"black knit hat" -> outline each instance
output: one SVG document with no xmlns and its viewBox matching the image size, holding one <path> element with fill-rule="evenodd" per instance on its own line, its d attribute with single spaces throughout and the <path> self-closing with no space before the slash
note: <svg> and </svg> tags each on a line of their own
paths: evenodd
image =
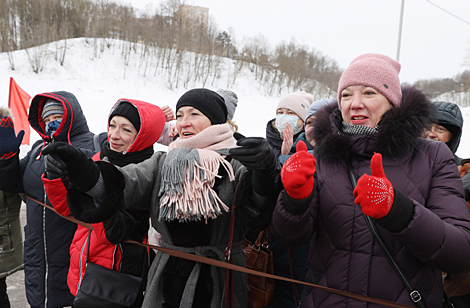
<svg viewBox="0 0 470 308">
<path fill-rule="evenodd" d="M 114 109 L 109 117 L 108 123 L 110 123 L 111 119 L 115 116 L 120 116 L 124 117 L 130 121 L 133 125 L 137 131 L 139 131 L 141 126 L 139 113 L 136 107 L 130 103 L 125 101 L 123 101 Z"/>
<path fill-rule="evenodd" d="M 191 106 L 197 109 L 210 119 L 212 125 L 221 124 L 226 123 L 227 119 L 227 108 L 223 97 L 215 92 L 204 88 L 197 88 L 188 91 L 181 96 L 176 105 L 176 113 L 182 106 Z"/>
</svg>

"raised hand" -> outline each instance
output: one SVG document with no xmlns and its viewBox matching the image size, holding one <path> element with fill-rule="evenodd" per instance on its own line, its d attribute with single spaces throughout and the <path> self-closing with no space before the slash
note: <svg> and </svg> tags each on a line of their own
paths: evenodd
<svg viewBox="0 0 470 308">
<path fill-rule="evenodd" d="M 83 152 L 64 142 L 53 142 L 43 149 L 42 154 L 45 155 L 53 155 L 54 159 L 59 158 L 65 165 L 69 181 L 76 186 L 80 190 L 84 192 L 90 190 L 99 179 L 100 172 L 98 167 L 94 162 L 94 161 L 87 157 Z M 55 170 L 46 170 L 46 172 Z"/>
<path fill-rule="evenodd" d="M 45 155 L 44 161 L 45 167 L 45 176 L 47 179 L 52 180 L 64 177 L 67 175 L 66 166 L 64 162 L 60 158 L 57 154 L 47 154 L 49 155 Z"/>
<path fill-rule="evenodd" d="M 22 129 L 16 136 L 12 119 L 8 116 L 4 116 L 0 121 L 0 159 L 7 159 L 13 156 L 18 152 L 24 135 L 24 131 Z"/>
<path fill-rule="evenodd" d="M 273 161 L 276 160 L 275 154 L 265 139 L 261 137 L 249 137 L 238 140 L 237 145 L 240 147 L 231 148 L 229 152 L 231 156 L 235 159 L 239 161 L 247 168 L 253 170 L 263 170 L 270 169 L 273 165 Z"/>
<path fill-rule="evenodd" d="M 175 120 L 175 116 L 173 110 L 168 106 L 162 106 L 161 109 L 165 116 L 166 122 L 168 122 L 174 120 Z"/>
<path fill-rule="evenodd" d="M 364 174 L 358 181 L 353 193 L 356 198 L 355 203 L 360 205 L 364 214 L 377 219 L 384 217 L 389 213 L 394 201 L 394 196 L 395 196 L 393 187 L 390 181 L 385 176 L 382 163 L 382 155 L 379 153 L 375 153 L 371 160 L 371 168 L 372 176 Z"/>
<path fill-rule="evenodd" d="M 237 144 L 239 147 L 230 149 L 229 154 L 235 159 L 242 163 L 247 169 L 252 170 L 252 176 L 251 181 L 255 192 L 261 196 L 268 196 L 274 192 L 279 183 L 279 178 L 280 164 L 274 152 L 269 145 L 265 138 L 258 137 L 249 137 L 238 140 Z"/>
<path fill-rule="evenodd" d="M 293 131 L 292 126 L 291 128 L 290 124 L 286 123 L 286 125 L 283 131 L 283 140 L 281 148 L 281 154 L 284 155 L 288 155 L 290 152 L 294 142 L 293 139 L 294 134 Z"/>
<path fill-rule="evenodd" d="M 313 155 L 307 152 L 307 145 L 302 141 L 298 141 L 296 148 L 296 153 L 291 156 L 285 163 L 281 171 L 281 178 L 287 193 L 292 199 L 305 199 L 311 194 L 314 186 L 314 177 L 316 161 Z"/>
</svg>

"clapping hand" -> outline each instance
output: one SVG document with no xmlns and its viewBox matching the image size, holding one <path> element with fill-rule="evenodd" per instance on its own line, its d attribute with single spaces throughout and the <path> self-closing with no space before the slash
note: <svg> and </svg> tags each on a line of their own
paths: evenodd
<svg viewBox="0 0 470 308">
<path fill-rule="evenodd" d="M 288 155 L 290 152 L 294 142 L 293 137 L 294 135 L 292 127 L 291 128 L 290 124 L 286 123 L 286 125 L 283 131 L 283 140 L 281 148 L 281 154 L 284 155 Z"/>
</svg>

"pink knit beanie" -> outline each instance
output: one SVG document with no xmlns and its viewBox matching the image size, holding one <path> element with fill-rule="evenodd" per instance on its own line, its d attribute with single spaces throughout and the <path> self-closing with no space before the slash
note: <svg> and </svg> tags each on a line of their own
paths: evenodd
<svg viewBox="0 0 470 308">
<path fill-rule="evenodd" d="M 287 95 L 282 98 L 277 105 L 276 110 L 280 108 L 286 108 L 290 109 L 296 113 L 302 121 L 305 121 L 305 116 L 306 118 L 307 111 L 314 99 L 313 95 L 310 94 L 304 91 L 299 92 L 294 92 Z"/>
<path fill-rule="evenodd" d="M 364 54 L 354 59 L 349 66 L 343 73 L 340 79 L 338 87 L 338 103 L 341 109 L 341 93 L 347 86 L 366 86 L 374 88 L 388 99 L 395 107 L 399 107 L 402 101 L 402 95 L 399 77 L 398 77 L 401 67 L 400 63 L 387 56 L 379 54 L 367 53 L 369 54 Z"/>
</svg>

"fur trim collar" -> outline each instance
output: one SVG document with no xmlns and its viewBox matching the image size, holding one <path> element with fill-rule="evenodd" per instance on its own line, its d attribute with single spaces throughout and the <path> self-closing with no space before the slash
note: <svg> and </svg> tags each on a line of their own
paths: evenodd
<svg viewBox="0 0 470 308">
<path fill-rule="evenodd" d="M 324 160 L 334 161 L 346 159 L 348 153 L 353 156 L 366 157 L 371 157 L 374 152 L 378 152 L 385 156 L 398 158 L 414 150 L 420 146 L 422 140 L 420 137 L 424 128 L 428 125 L 433 108 L 423 92 L 414 87 L 402 87 L 403 97 L 401 107 L 394 107 L 385 113 L 380 123 L 380 129 L 377 134 L 367 135 L 354 135 L 344 134 L 341 129 L 342 125 L 342 120 L 341 113 L 336 104 L 331 104 L 317 112 L 315 126 L 313 132 L 316 143 L 315 156 Z"/>
</svg>

